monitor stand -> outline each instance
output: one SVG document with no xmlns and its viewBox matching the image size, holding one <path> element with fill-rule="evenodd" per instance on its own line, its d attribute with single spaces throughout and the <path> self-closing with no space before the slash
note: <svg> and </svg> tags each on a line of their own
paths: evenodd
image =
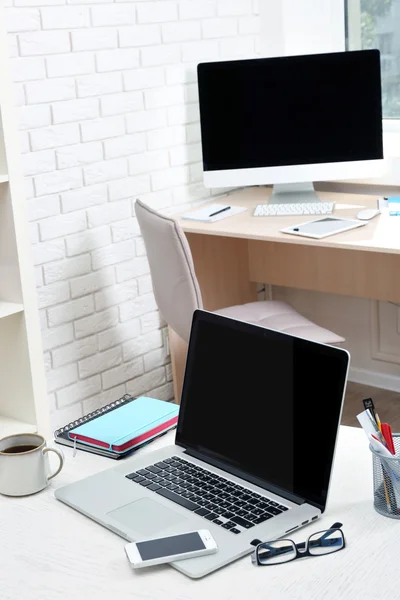
<svg viewBox="0 0 400 600">
<path fill-rule="evenodd" d="M 272 195 L 269 201 L 269 204 L 286 204 L 309 203 L 321 202 L 315 191 L 313 183 L 309 183 L 276 184 L 273 187 Z"/>
</svg>

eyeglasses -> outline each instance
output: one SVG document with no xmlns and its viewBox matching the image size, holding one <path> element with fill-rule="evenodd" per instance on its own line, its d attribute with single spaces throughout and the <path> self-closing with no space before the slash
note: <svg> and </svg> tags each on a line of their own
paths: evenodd
<svg viewBox="0 0 400 600">
<path fill-rule="evenodd" d="M 296 544 L 295 542 L 289 539 L 281 539 L 274 541 L 259 543 L 252 555 L 252 563 L 261 566 L 285 563 L 300 558 L 308 556 L 318 556 L 330 554 L 342 550 L 345 546 L 345 539 L 341 528 L 343 524 L 336 522 L 327 530 L 317 532 L 311 535 L 306 542 Z"/>
</svg>

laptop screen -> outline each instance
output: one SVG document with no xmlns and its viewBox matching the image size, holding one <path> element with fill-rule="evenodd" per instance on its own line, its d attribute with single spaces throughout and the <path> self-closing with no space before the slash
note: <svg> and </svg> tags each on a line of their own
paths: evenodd
<svg viewBox="0 0 400 600">
<path fill-rule="evenodd" d="M 264 488 L 292 499 L 304 500 L 324 510 L 326 501 L 349 359 L 348 353 L 341 349 L 320 344 L 202 311 L 196 311 L 194 315 L 177 432 L 176 443 L 201 454 L 201 458 Z"/>
</svg>

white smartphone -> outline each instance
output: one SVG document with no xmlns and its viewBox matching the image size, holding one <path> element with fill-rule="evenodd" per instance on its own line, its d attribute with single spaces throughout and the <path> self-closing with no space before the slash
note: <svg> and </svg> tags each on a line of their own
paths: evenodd
<svg viewBox="0 0 400 600">
<path fill-rule="evenodd" d="M 139 568 L 161 564 L 205 555 L 215 553 L 218 547 L 214 539 L 208 530 L 200 530 L 162 538 L 151 539 L 127 544 L 125 549 L 129 562 L 133 568 Z"/>
</svg>

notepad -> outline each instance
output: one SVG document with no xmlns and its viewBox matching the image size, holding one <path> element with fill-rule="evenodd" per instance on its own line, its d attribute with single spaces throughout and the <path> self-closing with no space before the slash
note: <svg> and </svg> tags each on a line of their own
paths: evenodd
<svg viewBox="0 0 400 600">
<path fill-rule="evenodd" d="M 218 221 L 241 213 L 246 211 L 248 209 L 246 207 L 234 206 L 230 206 L 229 210 L 226 210 L 217 215 L 210 217 L 210 215 L 214 213 L 222 210 L 226 208 L 230 204 L 207 204 L 199 209 L 182 215 L 182 219 L 184 219 L 210 223 Z"/>
<path fill-rule="evenodd" d="M 171 403 L 147 397 L 140 397 L 132 402 L 120 406 L 116 409 L 99 416 L 95 419 L 82 424 L 72 429 L 68 433 L 69 438 L 91 446 L 107 449 L 117 453 L 121 453 L 140 445 L 172 427 L 176 426 L 178 418 L 179 406 Z"/>
</svg>

